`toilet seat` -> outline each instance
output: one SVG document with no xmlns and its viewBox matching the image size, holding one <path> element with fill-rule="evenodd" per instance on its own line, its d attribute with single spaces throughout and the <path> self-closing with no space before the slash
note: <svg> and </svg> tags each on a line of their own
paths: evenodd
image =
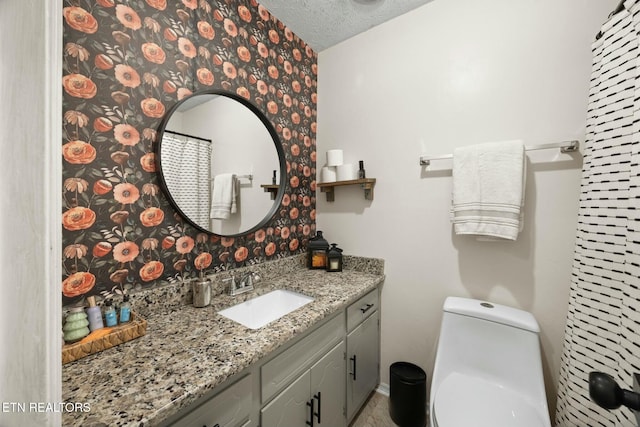
<svg viewBox="0 0 640 427">
<path fill-rule="evenodd" d="M 456 372 L 448 376 L 439 386 L 435 397 L 433 411 L 435 427 L 454 427 L 463 426 L 486 427 L 537 427 L 546 426 L 538 409 L 526 401 L 520 393 L 505 388 L 481 378 L 461 374 Z"/>
</svg>

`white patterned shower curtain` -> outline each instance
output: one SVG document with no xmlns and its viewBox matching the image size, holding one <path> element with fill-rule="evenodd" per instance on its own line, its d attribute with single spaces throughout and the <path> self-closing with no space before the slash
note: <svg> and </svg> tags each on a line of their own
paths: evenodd
<svg viewBox="0 0 640 427">
<path fill-rule="evenodd" d="M 206 229 L 210 229 L 209 218 L 211 187 L 211 160 L 212 142 L 181 136 L 175 136 L 168 134 L 163 134 L 163 157 L 176 160 L 172 162 L 163 162 L 163 172 L 167 186 L 177 204 L 185 215 L 197 224 Z"/>
<path fill-rule="evenodd" d="M 627 407 L 609 411 L 601 408 L 590 400 L 588 390 L 588 375 L 592 370 L 611 374 L 622 388 L 632 389 L 634 371 L 640 373 L 640 142 L 639 134 L 640 109 L 639 51 L 640 9 L 639 0 L 625 1 L 625 9 L 612 17 L 602 28 L 602 37 L 593 43 L 593 65 L 590 91 L 576 242 L 565 339 L 560 371 L 556 423 L 558 427 L 583 426 L 636 426 L 634 415 Z"/>
</svg>

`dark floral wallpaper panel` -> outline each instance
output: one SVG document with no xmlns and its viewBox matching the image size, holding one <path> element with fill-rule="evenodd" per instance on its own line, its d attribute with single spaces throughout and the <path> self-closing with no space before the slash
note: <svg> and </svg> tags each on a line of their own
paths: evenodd
<svg viewBox="0 0 640 427">
<path fill-rule="evenodd" d="M 64 3 L 62 153 L 63 305 L 82 303 L 87 296 L 140 288 L 196 277 L 201 272 L 214 272 L 301 253 L 315 231 L 316 117 L 317 54 L 255 0 L 73 0 Z M 256 105 L 274 126 L 285 154 L 287 169 L 285 194 L 277 214 L 265 227 L 245 236 L 232 238 L 200 233 L 175 212 L 159 185 L 156 157 L 158 127 L 167 110 L 184 97 L 203 89 L 223 90 L 243 97 Z"/>
</svg>

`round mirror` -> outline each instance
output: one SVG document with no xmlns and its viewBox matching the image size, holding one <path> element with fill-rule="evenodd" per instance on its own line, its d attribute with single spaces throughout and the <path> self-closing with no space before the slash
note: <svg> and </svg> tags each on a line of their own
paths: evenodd
<svg viewBox="0 0 640 427">
<path fill-rule="evenodd" d="M 182 100 L 167 113 L 160 126 L 158 153 L 160 177 L 169 199 L 180 214 L 199 230 L 224 236 L 234 236 L 248 233 L 264 226 L 276 212 L 282 200 L 286 170 L 284 154 L 275 130 L 266 117 L 252 104 L 240 96 L 219 91 L 206 91 L 196 93 Z"/>
</svg>

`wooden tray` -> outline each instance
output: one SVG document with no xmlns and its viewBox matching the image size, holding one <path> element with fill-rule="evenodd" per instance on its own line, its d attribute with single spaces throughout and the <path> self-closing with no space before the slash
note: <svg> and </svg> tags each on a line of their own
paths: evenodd
<svg viewBox="0 0 640 427">
<path fill-rule="evenodd" d="M 70 363 L 79 359 L 140 337 L 146 334 L 147 321 L 136 314 L 137 313 L 131 312 L 131 322 L 113 327 L 106 327 L 95 331 L 76 343 L 69 344 L 65 344 L 62 349 L 62 364 Z"/>
</svg>

